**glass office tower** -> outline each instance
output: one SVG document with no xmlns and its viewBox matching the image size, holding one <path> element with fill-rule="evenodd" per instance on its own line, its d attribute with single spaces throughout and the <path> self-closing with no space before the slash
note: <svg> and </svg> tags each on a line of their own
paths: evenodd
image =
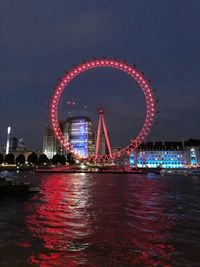
<svg viewBox="0 0 200 267">
<path fill-rule="evenodd" d="M 75 150 L 75 152 L 79 154 L 80 156 L 85 158 L 94 153 L 94 135 L 92 122 L 89 118 L 84 116 L 79 116 L 81 117 L 74 117 L 68 118 L 64 126 L 65 139 L 70 142 L 73 146 Z"/>
</svg>

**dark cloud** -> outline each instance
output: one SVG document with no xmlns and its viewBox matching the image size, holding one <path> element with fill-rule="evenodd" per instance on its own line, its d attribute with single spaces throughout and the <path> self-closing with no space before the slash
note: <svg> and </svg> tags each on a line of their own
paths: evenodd
<svg viewBox="0 0 200 267">
<path fill-rule="evenodd" d="M 16 136 L 23 136 L 30 147 L 41 147 L 42 134 L 48 113 L 48 105 L 53 87 L 66 70 L 85 59 L 102 56 L 115 57 L 121 59 L 127 59 L 130 64 L 136 64 L 138 69 L 144 71 L 147 78 L 152 80 L 152 87 L 157 89 L 156 93 L 159 100 L 160 113 L 158 117 L 158 126 L 154 128 L 154 137 L 160 139 L 180 139 L 184 134 L 184 137 L 200 137 L 200 127 L 197 120 L 200 110 L 199 103 L 200 95 L 199 84 L 200 70 L 199 66 L 200 56 L 199 50 L 200 44 L 200 2 L 196 0 L 169 1 L 159 0 L 124 1 L 112 0 L 108 1 L 54 0 L 0 0 L 0 94 L 1 120 L 0 147 L 5 144 L 6 127 L 10 124 L 12 128 L 12 134 Z M 136 134 L 141 126 L 145 111 L 144 100 L 140 91 L 135 84 L 136 91 L 132 90 L 132 85 L 126 77 L 116 72 L 97 72 L 93 71 L 78 78 L 64 95 L 64 99 L 71 97 L 77 98 L 77 113 L 86 102 L 88 106 L 88 114 L 96 121 L 98 117 L 97 110 L 100 103 L 104 105 L 106 110 L 106 120 L 109 126 L 113 143 L 125 143 L 132 135 Z"/>
</svg>

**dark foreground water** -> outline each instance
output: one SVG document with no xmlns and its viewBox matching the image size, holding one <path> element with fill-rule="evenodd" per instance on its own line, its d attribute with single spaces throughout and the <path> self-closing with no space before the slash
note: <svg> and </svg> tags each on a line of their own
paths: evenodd
<svg viewBox="0 0 200 267">
<path fill-rule="evenodd" d="M 32 179 L 35 183 L 40 185 L 40 192 L 26 197 L 0 198 L 0 266 L 8 266 L 12 267 L 19 266 L 40 266 L 44 267 L 51 266 L 70 267 L 83 266 L 94 267 L 159 266 L 165 267 L 174 266 L 184 267 L 189 266 L 200 266 L 200 177 L 162 177 L 150 175 L 98 174 L 40 174 L 30 173 L 28 174 L 19 174 Z"/>
</svg>

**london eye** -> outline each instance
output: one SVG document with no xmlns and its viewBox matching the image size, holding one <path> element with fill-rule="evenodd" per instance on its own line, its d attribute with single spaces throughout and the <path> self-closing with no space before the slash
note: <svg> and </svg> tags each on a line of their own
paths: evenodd
<svg viewBox="0 0 200 267">
<path fill-rule="evenodd" d="M 136 70 L 135 66 L 130 65 L 125 62 L 119 60 L 106 58 L 101 58 L 99 59 L 95 59 L 89 60 L 75 67 L 65 74 L 63 78 L 59 82 L 51 99 L 50 112 L 51 125 L 55 136 L 58 140 L 61 146 L 68 152 L 72 153 L 74 157 L 80 160 L 86 160 L 90 162 L 108 162 L 115 161 L 129 154 L 133 151 L 138 148 L 139 145 L 143 143 L 150 132 L 152 127 L 154 123 L 156 111 L 156 103 L 155 99 L 154 92 L 150 87 L 149 82 L 145 78 L 142 73 Z M 132 79 L 138 83 L 144 95 L 146 104 L 146 113 L 143 126 L 136 137 L 132 139 L 129 144 L 120 150 L 114 153 L 110 152 L 109 154 L 99 154 L 95 153 L 84 158 L 76 151 L 71 143 L 65 139 L 64 135 L 61 130 L 59 125 L 58 112 L 58 107 L 61 96 L 63 92 L 70 82 L 83 72 L 89 71 L 90 69 L 105 67 L 117 69 L 129 75 Z"/>
</svg>

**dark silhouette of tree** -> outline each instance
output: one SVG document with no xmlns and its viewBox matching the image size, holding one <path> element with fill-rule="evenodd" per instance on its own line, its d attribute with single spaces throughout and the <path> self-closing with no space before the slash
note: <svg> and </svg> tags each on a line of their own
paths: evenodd
<svg viewBox="0 0 200 267">
<path fill-rule="evenodd" d="M 4 159 L 3 154 L 0 154 L 0 163 L 1 165 L 4 161 Z"/>
<path fill-rule="evenodd" d="M 38 157 L 36 153 L 34 152 L 33 152 L 28 156 L 27 160 L 30 165 L 33 164 L 33 165 L 37 165 L 38 163 Z"/>
<path fill-rule="evenodd" d="M 21 154 L 17 156 L 16 159 L 16 164 L 24 164 L 25 162 L 25 156 L 22 154 Z"/>
<path fill-rule="evenodd" d="M 14 154 L 10 153 L 5 155 L 5 161 L 4 159 L 5 163 L 10 164 L 14 164 L 15 163 L 15 159 Z"/>
<path fill-rule="evenodd" d="M 68 153 L 67 156 L 67 162 L 71 165 L 75 164 L 75 160 L 72 153 Z"/>
<path fill-rule="evenodd" d="M 67 163 L 66 158 L 64 155 L 60 155 L 60 164 L 65 165 L 66 165 L 66 161 Z"/>
<path fill-rule="evenodd" d="M 51 161 L 53 165 L 55 165 L 59 163 L 60 163 L 60 157 L 62 157 L 58 154 L 54 155 Z"/>
<path fill-rule="evenodd" d="M 50 161 L 49 163 L 49 160 L 45 154 L 42 154 L 39 156 L 38 163 L 39 161 L 39 165 L 49 165 Z"/>
<path fill-rule="evenodd" d="M 66 165 L 66 159 L 64 155 L 61 155 L 58 154 L 54 155 L 51 161 L 53 165 L 61 164 L 62 165 Z"/>
</svg>

